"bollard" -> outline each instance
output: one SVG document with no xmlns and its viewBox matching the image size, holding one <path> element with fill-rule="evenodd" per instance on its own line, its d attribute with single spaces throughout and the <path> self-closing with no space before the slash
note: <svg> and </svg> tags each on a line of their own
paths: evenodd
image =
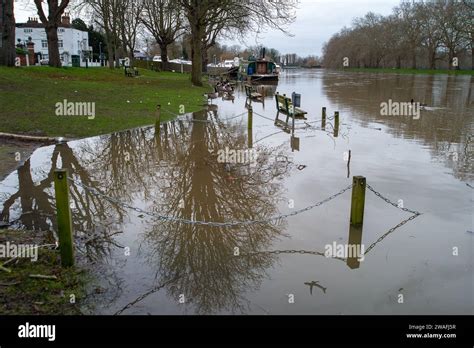
<svg viewBox="0 0 474 348">
<path fill-rule="evenodd" d="M 61 263 L 63 267 L 69 267 L 74 265 L 74 256 L 72 232 L 72 224 L 70 207 L 69 202 L 69 190 L 67 169 L 57 169 L 54 173 L 55 191 L 57 215 L 57 219 L 59 243 L 61 259 Z"/>
<path fill-rule="evenodd" d="M 350 226 L 362 226 L 363 222 L 365 202 L 366 178 L 362 176 L 354 176 L 353 179 L 352 198 L 351 205 Z"/>
<path fill-rule="evenodd" d="M 161 106 L 159 103 L 157 106 L 156 115 L 155 132 L 159 132 L 160 131 L 161 113 Z"/>
<path fill-rule="evenodd" d="M 324 131 L 326 124 L 326 107 L 322 107 L 322 116 L 321 127 Z"/>
<path fill-rule="evenodd" d="M 248 108 L 248 130 L 252 130 L 253 124 L 253 109 L 251 105 Z"/>
</svg>

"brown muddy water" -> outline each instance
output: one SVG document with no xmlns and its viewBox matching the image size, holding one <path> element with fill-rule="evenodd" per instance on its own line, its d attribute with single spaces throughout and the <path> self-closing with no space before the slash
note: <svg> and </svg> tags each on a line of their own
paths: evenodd
<svg viewBox="0 0 474 348">
<path fill-rule="evenodd" d="M 32 231 L 56 229 L 53 183 L 53 169 L 66 167 L 75 181 L 71 183 L 71 199 L 77 252 L 97 277 L 100 289 L 93 313 L 106 314 L 473 314 L 473 293 L 474 111 L 473 78 L 469 76 L 372 74 L 322 71 L 291 71 L 282 73 L 278 86 L 265 86 L 265 103 L 254 102 L 253 131 L 248 133 L 244 91 L 239 87 L 234 101 L 217 99 L 209 111 L 180 116 L 180 120 L 161 125 L 161 131 L 148 127 L 41 148 L 0 184 L 1 219 Z M 363 230 L 351 229 L 349 224 L 351 189 L 303 213 L 299 211 L 336 194 L 350 186 L 354 175 L 364 175 L 371 187 L 395 204 L 391 205 L 367 189 Z M 302 109 L 308 111 L 307 121 L 297 120 L 294 137 L 275 125 L 275 91 L 288 94 L 294 91 L 302 94 Z M 412 99 L 428 105 L 417 119 L 411 116 L 381 116 L 381 102 L 406 102 Z M 326 245 L 358 245 L 366 251 L 363 259 L 325 257 Z M 340 126 L 335 137 L 333 111 L 340 111 Z M 327 106 L 328 118 L 324 131 L 321 127 L 321 109 Z M 397 208 L 402 206 L 422 214 L 395 228 L 414 214 Z M 227 162 L 245 162 L 224 164 L 220 157 L 227 147 Z M 222 223 L 213 225 L 197 224 L 198 221 Z M 221 224 L 235 221 L 248 223 L 233 225 Z M 285 218 L 280 215 L 299 213 Z"/>
</svg>

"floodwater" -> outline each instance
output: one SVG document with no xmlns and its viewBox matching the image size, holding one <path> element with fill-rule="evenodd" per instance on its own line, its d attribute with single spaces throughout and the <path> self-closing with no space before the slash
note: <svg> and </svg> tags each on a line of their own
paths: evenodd
<svg viewBox="0 0 474 348">
<path fill-rule="evenodd" d="M 233 101 L 217 99 L 209 110 L 179 117 L 179 121 L 162 124 L 158 133 L 153 126 L 41 148 L 15 172 L 11 173 L 0 185 L 1 219 L 31 230 L 55 230 L 53 178 L 54 168 L 65 167 L 75 181 L 71 183 L 71 198 L 77 253 L 97 278 L 90 291 L 94 293 L 93 313 L 104 314 L 473 314 L 473 293 L 474 111 L 473 78 L 469 76 L 373 74 L 294 70 L 282 73 L 278 86 L 258 87 L 266 95 L 264 103 L 253 102 L 253 130 L 248 133 L 244 91 L 238 87 Z M 365 177 L 370 186 L 396 205 L 390 205 L 367 188 L 363 229 L 350 227 L 351 189 L 311 209 L 286 218 L 277 218 L 324 200 L 350 186 L 355 175 Z M 302 95 L 301 108 L 308 111 L 307 120 L 296 120 L 294 135 L 275 125 L 276 108 L 273 96 L 275 90 L 288 95 L 295 91 Z M 417 119 L 410 116 L 382 116 L 380 104 L 389 100 L 405 102 L 413 98 L 428 105 Z M 326 245 L 356 245 L 366 251 L 364 257 L 325 257 Z M 238 225 L 205 225 L 198 222 L 254 222 Z M 328 118 L 324 130 L 321 124 L 321 109 L 327 107 Z M 392 230 L 414 214 L 398 208 L 403 207 L 422 213 Z M 334 110 L 340 113 L 339 128 L 334 135 Z M 239 154 L 223 163 L 220 157 L 227 147 L 227 154 Z M 81 185 L 95 188 L 105 196 L 98 195 Z"/>
</svg>

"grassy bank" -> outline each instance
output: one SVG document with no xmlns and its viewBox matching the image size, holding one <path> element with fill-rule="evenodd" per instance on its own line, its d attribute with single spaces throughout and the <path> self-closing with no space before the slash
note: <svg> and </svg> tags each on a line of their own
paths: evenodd
<svg viewBox="0 0 474 348">
<path fill-rule="evenodd" d="M 346 68 L 342 71 L 355 72 L 367 72 L 388 73 L 411 74 L 439 74 L 462 75 L 474 75 L 474 70 L 447 70 L 443 69 L 439 70 L 421 69 L 404 69 L 382 68 Z"/>
<path fill-rule="evenodd" d="M 161 104 L 163 108 L 178 114 L 180 105 L 184 105 L 185 113 L 200 110 L 205 102 L 203 94 L 210 89 L 194 87 L 189 80 L 189 75 L 169 72 L 155 72 L 144 69 L 140 69 L 140 76 L 132 78 L 125 77 L 122 69 L 111 70 L 106 68 L 66 68 L 56 69 L 47 67 L 13 68 L 0 67 L 0 132 L 35 135 L 56 136 L 63 136 L 71 138 L 92 136 L 154 123 L 156 105 Z M 90 119 L 86 116 L 56 116 L 56 103 L 63 102 L 64 98 L 69 102 L 95 102 L 95 119 Z M 162 112 L 162 120 L 171 119 L 172 115 Z"/>
<path fill-rule="evenodd" d="M 73 315 L 81 314 L 80 304 L 85 295 L 86 275 L 76 268 L 65 269 L 60 267 L 59 251 L 43 248 L 39 248 L 38 253 L 38 258 L 35 262 L 27 258 L 20 258 L 10 263 L 0 270 L 0 313 L 7 315 Z M 7 241 L 11 243 L 29 245 L 40 245 L 44 243 L 43 237 L 37 233 L 32 233 L 21 231 L 0 230 L 0 244 L 6 245 Z M 40 275 L 56 278 L 48 279 L 34 278 L 30 275 Z M 0 266 L 8 260 L 0 259 Z M 71 301 L 71 295 L 74 295 L 74 301 Z"/>
</svg>

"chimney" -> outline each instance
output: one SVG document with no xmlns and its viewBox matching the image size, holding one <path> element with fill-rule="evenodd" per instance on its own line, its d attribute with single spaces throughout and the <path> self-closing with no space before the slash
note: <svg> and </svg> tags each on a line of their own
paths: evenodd
<svg viewBox="0 0 474 348">
<path fill-rule="evenodd" d="M 31 65 L 35 65 L 36 62 L 35 61 L 34 44 L 31 39 L 31 37 L 30 37 L 28 42 L 27 43 L 27 47 L 29 58 L 29 64 Z"/>
<path fill-rule="evenodd" d="M 66 12 L 62 17 L 61 22 L 61 24 L 66 26 L 70 26 L 70 18 L 69 13 Z"/>
</svg>

